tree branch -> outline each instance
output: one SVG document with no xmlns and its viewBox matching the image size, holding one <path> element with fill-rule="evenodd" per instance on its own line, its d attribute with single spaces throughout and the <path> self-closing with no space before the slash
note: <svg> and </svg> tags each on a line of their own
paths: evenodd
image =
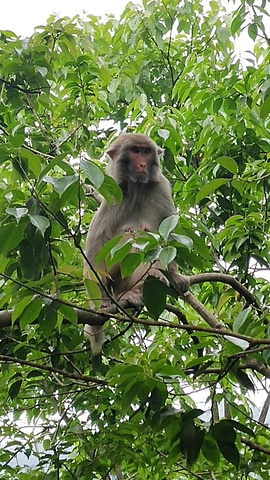
<svg viewBox="0 0 270 480">
<path fill-rule="evenodd" d="M 241 438 L 241 442 L 251 448 L 251 449 L 259 451 L 267 455 L 270 455 L 270 449 L 267 448 L 260 445 L 256 444 L 253 442 L 244 438 Z"/>
<path fill-rule="evenodd" d="M 5 363 L 15 363 L 27 366 L 46 371 L 50 373 L 55 373 L 63 376 L 67 378 L 73 379 L 85 382 L 91 382 L 100 385 L 107 386 L 108 382 L 104 380 L 98 378 L 82 375 L 70 373 L 64 370 L 57 369 L 51 366 L 43 365 L 33 362 L 20 359 L 16 357 L 8 356 L 4 355 L 0 355 L 0 362 Z"/>
</svg>

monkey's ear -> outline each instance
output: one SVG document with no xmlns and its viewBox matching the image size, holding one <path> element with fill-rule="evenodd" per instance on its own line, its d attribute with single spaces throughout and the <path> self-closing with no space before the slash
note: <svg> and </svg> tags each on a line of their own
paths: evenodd
<svg viewBox="0 0 270 480">
<path fill-rule="evenodd" d="M 110 148 L 110 149 L 106 151 L 107 155 L 111 158 L 110 159 L 114 160 L 116 154 L 118 149 L 116 148 Z"/>
<path fill-rule="evenodd" d="M 164 149 L 163 149 L 159 147 L 157 147 L 157 152 L 158 156 L 160 156 L 164 153 Z"/>
</svg>

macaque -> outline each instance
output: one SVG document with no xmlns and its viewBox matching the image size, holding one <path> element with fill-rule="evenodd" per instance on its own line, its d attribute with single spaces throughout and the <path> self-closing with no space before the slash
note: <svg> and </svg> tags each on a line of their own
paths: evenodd
<svg viewBox="0 0 270 480">
<path fill-rule="evenodd" d="M 170 184 L 161 172 L 160 165 L 160 157 L 162 153 L 162 149 L 156 145 L 154 141 L 142 134 L 129 133 L 121 135 L 112 143 L 107 152 L 110 159 L 106 172 L 113 177 L 122 189 L 123 195 L 122 201 L 116 205 L 109 205 L 103 200 L 89 227 L 86 243 L 86 255 L 91 265 L 95 267 L 95 258 L 101 247 L 109 240 L 118 235 L 139 230 L 152 232 L 157 231 L 161 222 L 168 217 L 175 214 L 175 208 L 172 200 Z M 142 288 L 146 275 L 153 275 L 166 281 L 160 270 L 161 264 L 155 265 L 140 265 L 129 277 L 121 279 L 120 266 L 114 265 L 108 273 L 108 278 L 102 278 L 108 289 L 112 291 L 116 300 L 126 299 L 134 307 L 142 307 Z M 93 355 L 100 353 L 105 336 L 103 326 L 91 326 L 85 325 L 85 334 L 89 336 Z M 169 271 L 173 274 L 178 271 L 173 261 L 169 266 Z M 104 293 L 104 305 L 106 305 L 106 293 Z M 86 263 L 85 270 L 90 269 Z"/>
</svg>

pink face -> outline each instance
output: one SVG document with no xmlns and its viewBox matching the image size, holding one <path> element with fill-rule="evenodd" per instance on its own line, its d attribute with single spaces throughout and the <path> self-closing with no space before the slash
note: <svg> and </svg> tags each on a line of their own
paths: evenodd
<svg viewBox="0 0 270 480">
<path fill-rule="evenodd" d="M 151 161 L 152 157 L 152 151 L 151 147 L 147 146 L 132 146 L 127 149 L 129 153 L 132 169 L 135 174 L 146 174 L 149 170 L 149 165 Z"/>
</svg>

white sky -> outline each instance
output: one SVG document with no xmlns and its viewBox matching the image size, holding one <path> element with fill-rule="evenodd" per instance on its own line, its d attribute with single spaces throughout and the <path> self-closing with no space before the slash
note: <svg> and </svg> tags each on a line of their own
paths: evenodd
<svg viewBox="0 0 270 480">
<path fill-rule="evenodd" d="M 60 17 L 67 16 L 71 17 L 78 14 L 83 16 L 83 12 L 90 14 L 102 16 L 112 13 L 119 18 L 129 0 L 45 0 L 41 1 L 35 0 L 0 0 L 0 30 L 9 30 L 13 31 L 18 35 L 24 37 L 31 36 L 34 32 L 34 28 L 39 25 L 45 25 L 48 18 L 51 14 L 55 14 Z M 253 43 L 249 38 L 246 31 L 235 41 L 236 51 L 243 54 L 247 50 L 252 50 Z M 229 11 L 236 7 L 227 0 L 223 0 L 223 3 Z M 141 4 L 141 0 L 131 0 L 136 4 Z"/>
<path fill-rule="evenodd" d="M 55 13 L 60 16 L 72 16 L 80 14 L 84 11 L 88 14 L 101 15 L 113 13 L 116 17 L 120 16 L 129 0 L 44 0 L 40 1 L 36 0 L 2 0 L 0 8 L 0 30 L 13 30 L 17 35 L 26 36 L 30 36 L 34 31 L 34 27 L 45 24 L 47 19 L 51 14 Z M 140 0 L 133 0 L 133 3 L 140 3 Z"/>
</svg>

